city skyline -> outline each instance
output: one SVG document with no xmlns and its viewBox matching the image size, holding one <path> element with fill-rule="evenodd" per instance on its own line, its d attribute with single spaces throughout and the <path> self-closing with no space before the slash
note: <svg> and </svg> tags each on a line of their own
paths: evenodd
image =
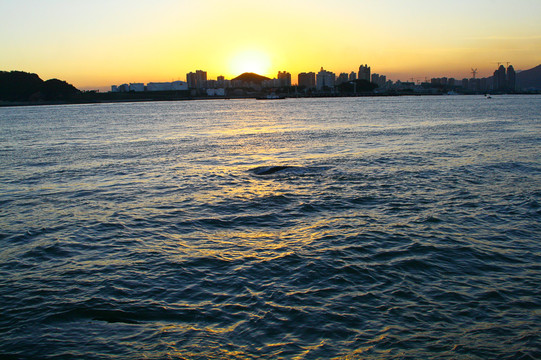
<svg viewBox="0 0 541 360">
<path fill-rule="evenodd" d="M 320 72 L 304 72 L 297 75 L 298 82 L 292 82 L 292 75 L 286 71 L 279 71 L 276 77 L 270 78 L 251 73 L 245 73 L 233 79 L 227 79 L 223 76 L 218 76 L 216 80 L 208 78 L 206 71 L 198 70 L 186 74 L 186 81 L 161 82 L 139 83 L 127 83 L 111 86 L 111 92 L 192 91 L 192 95 L 225 96 L 228 89 L 235 89 L 250 88 L 257 91 L 272 91 L 294 87 L 295 94 L 320 94 L 339 93 L 346 94 L 357 93 L 357 85 L 361 93 L 370 92 L 378 88 L 377 93 L 393 93 L 400 91 L 415 92 L 419 94 L 454 93 L 458 90 L 462 93 L 475 93 L 492 91 L 510 93 L 527 89 L 522 87 L 517 81 L 517 74 L 512 64 L 507 63 L 507 67 L 500 63 L 491 77 L 477 77 L 478 69 L 471 69 L 472 77 L 459 79 L 444 77 L 425 78 L 422 82 L 413 78 L 406 82 L 388 80 L 386 74 L 371 73 L 371 67 L 366 64 L 359 66 L 358 72 L 336 74 L 321 67 Z"/>
<path fill-rule="evenodd" d="M 206 69 L 210 78 L 224 77 L 232 78 L 244 72 L 254 72 L 271 78 L 283 70 L 296 74 L 318 70 L 322 67 L 337 74 L 351 72 L 359 62 L 370 64 L 373 72 L 387 75 L 387 79 L 404 81 L 444 76 L 469 79 L 471 67 L 478 69 L 478 77 L 490 77 L 498 63 L 512 63 L 519 72 L 541 64 L 541 28 L 537 14 L 541 13 L 541 1 L 519 0 L 512 3 L 500 0 L 456 1 L 449 3 L 420 0 L 405 3 L 395 0 L 374 2 L 345 0 L 329 4 L 322 1 L 273 2 L 269 3 L 235 0 L 224 4 L 213 0 L 198 2 L 162 0 L 133 3 L 123 0 L 112 3 L 99 0 L 89 3 L 80 1 L 52 0 L 46 3 L 30 0 L 15 2 L 0 0 L 0 39 L 4 49 L 0 56 L 3 71 L 18 70 L 37 73 L 46 78 L 62 78 L 81 89 L 108 89 L 111 84 L 127 82 L 154 82 L 180 80 L 192 69 Z"/>
</svg>

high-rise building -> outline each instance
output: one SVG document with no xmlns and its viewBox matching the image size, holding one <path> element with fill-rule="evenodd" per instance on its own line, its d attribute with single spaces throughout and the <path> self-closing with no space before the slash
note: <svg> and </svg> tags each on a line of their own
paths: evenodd
<svg viewBox="0 0 541 360">
<path fill-rule="evenodd" d="M 358 79 L 361 80 L 371 81 L 371 69 L 365 63 L 364 67 L 362 64 L 359 68 Z"/>
<path fill-rule="evenodd" d="M 207 71 L 197 70 L 196 71 L 195 73 L 191 72 L 187 74 L 187 80 L 188 86 L 189 88 L 200 89 L 205 87 L 206 86 L 207 76 Z"/>
<path fill-rule="evenodd" d="M 493 75 L 492 79 L 493 89 L 499 91 L 516 91 L 516 74 L 514 69 L 512 65 L 508 65 L 507 69 L 502 65 L 500 65 Z"/>
<path fill-rule="evenodd" d="M 498 69 L 494 72 L 493 78 L 494 90 L 505 90 L 507 86 L 506 81 L 506 71 L 504 66 L 500 65 Z"/>
<path fill-rule="evenodd" d="M 381 88 L 385 87 L 386 83 L 387 80 L 385 75 L 380 75 L 376 73 L 371 75 L 371 82 L 377 85 L 378 85 L 379 88 Z"/>
<path fill-rule="evenodd" d="M 316 86 L 316 76 L 314 72 L 304 73 L 304 72 L 298 74 L 298 86 L 303 86 L 307 88 L 308 89 L 315 88 Z"/>
<path fill-rule="evenodd" d="M 225 86 L 225 80 L 224 76 L 219 76 L 218 75 L 216 84 L 218 88 L 224 88 Z"/>
<path fill-rule="evenodd" d="M 316 86 L 317 90 L 322 90 L 326 88 L 333 88 L 335 84 L 335 77 L 336 77 L 334 73 L 325 70 L 324 71 L 323 66 L 316 76 Z"/>
<path fill-rule="evenodd" d="M 517 90 L 516 89 L 516 74 L 513 66 L 511 65 L 509 65 L 507 69 L 507 89 L 513 91 Z"/>
<path fill-rule="evenodd" d="M 357 75 L 353 70 L 349 75 L 349 81 L 355 81 L 357 79 Z"/>
<path fill-rule="evenodd" d="M 336 80 L 335 83 L 335 85 L 339 85 L 343 83 L 345 83 L 349 81 L 349 74 L 345 73 L 340 73 L 340 74 Z"/>
<path fill-rule="evenodd" d="M 470 78 L 468 84 L 468 86 L 469 90 L 476 91 L 480 91 L 481 89 L 481 79 L 477 78 Z"/>
<path fill-rule="evenodd" d="M 487 91 L 489 89 L 488 84 L 488 79 L 486 78 L 481 78 L 480 81 L 479 90 L 482 91 Z"/>
<path fill-rule="evenodd" d="M 186 82 L 188 83 L 188 87 L 191 88 L 196 88 L 196 85 L 197 81 L 195 73 L 191 72 L 186 75 Z"/>
<path fill-rule="evenodd" d="M 277 76 L 278 82 L 280 87 L 290 87 L 291 85 L 291 74 L 285 71 L 281 72 L 282 71 L 279 71 Z"/>
</svg>

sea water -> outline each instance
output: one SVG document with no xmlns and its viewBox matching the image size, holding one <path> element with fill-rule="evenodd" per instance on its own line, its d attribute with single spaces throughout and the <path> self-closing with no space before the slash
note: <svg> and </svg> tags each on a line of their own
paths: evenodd
<svg viewBox="0 0 541 360">
<path fill-rule="evenodd" d="M 325 358 L 372 359 L 528 359 L 541 358 L 541 96 L 441 96 L 437 97 L 404 97 L 158 102 L 0 108 L 0 357 L 15 359 L 256 359 L 316 359 Z"/>
</svg>

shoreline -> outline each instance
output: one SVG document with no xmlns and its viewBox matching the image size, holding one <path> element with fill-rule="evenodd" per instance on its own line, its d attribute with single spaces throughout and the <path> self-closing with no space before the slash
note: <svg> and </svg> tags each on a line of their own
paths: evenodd
<svg viewBox="0 0 541 360">
<path fill-rule="evenodd" d="M 136 98 L 110 99 L 91 99 L 67 101 L 44 101 L 30 102 L 20 101 L 16 102 L 4 101 L 0 101 L 0 107 L 38 106 L 65 105 L 103 104 L 120 103 L 153 102 L 182 101 L 215 100 L 262 99 L 259 96 L 252 95 L 248 96 L 226 96 L 204 97 L 160 97 Z M 349 94 L 345 95 L 335 94 L 319 94 L 290 96 L 286 95 L 283 98 L 271 100 L 297 99 L 302 98 L 340 98 L 363 97 L 389 97 L 412 96 L 481 96 L 486 94 L 481 93 L 463 94 L 455 94 L 451 95 L 443 93 L 387 93 L 373 94 Z M 517 92 L 515 93 L 487 94 L 492 96 L 497 95 L 541 95 L 541 92 Z M 106 95 L 111 93 L 102 93 Z"/>
</svg>

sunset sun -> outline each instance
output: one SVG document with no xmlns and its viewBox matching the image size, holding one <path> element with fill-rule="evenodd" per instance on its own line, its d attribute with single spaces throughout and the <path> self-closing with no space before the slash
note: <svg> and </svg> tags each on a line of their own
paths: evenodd
<svg viewBox="0 0 541 360">
<path fill-rule="evenodd" d="M 269 70 L 271 65 L 269 56 L 265 53 L 261 51 L 253 50 L 248 50 L 235 54 L 232 58 L 230 64 L 230 70 L 232 74 L 238 75 L 247 72 L 251 72 L 256 73 L 262 75 L 266 75 Z"/>
</svg>

